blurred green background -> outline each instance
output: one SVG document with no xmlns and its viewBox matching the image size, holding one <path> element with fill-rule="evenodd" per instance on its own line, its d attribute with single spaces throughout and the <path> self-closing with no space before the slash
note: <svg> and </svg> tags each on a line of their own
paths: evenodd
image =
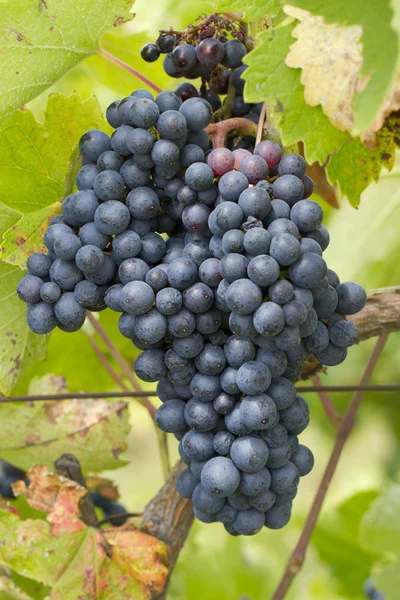
<svg viewBox="0 0 400 600">
<path fill-rule="evenodd" d="M 400 463 L 400 399 L 397 393 L 368 393 L 362 405 L 357 422 L 334 478 L 303 568 L 287 597 L 293 600 L 363 599 L 362 583 L 369 575 L 376 557 L 363 550 L 358 540 L 359 521 L 373 497 L 398 479 Z M 195 523 L 173 573 L 168 598 L 191 600 L 266 600 L 270 597 L 299 535 L 333 444 L 334 432 L 315 394 L 306 394 L 312 410 L 311 426 L 302 434 L 302 441 L 312 449 L 316 460 L 314 471 L 302 481 L 290 525 L 279 531 L 264 531 L 252 538 L 230 538 L 220 525 Z M 338 272 L 342 280 L 357 280 L 368 289 L 398 284 L 400 280 L 400 157 L 391 173 L 384 172 L 379 183 L 371 185 L 363 195 L 360 209 L 354 210 L 344 199 L 339 210 L 332 209 L 321 200 L 325 213 L 325 222 L 331 233 L 331 243 L 326 255 L 329 266 Z M 177 81 L 168 79 L 162 70 L 162 61 L 148 65 L 140 59 L 139 49 L 146 41 L 154 41 L 159 28 L 182 28 L 208 8 L 204 2 L 138 0 L 134 7 L 137 16 L 133 22 L 112 31 L 103 38 L 102 47 L 138 69 L 163 88 L 174 89 Z M 163 483 L 156 438 L 150 419 L 142 408 L 132 403 L 129 448 L 124 457 L 130 465 L 116 471 L 104 473 L 119 485 L 121 500 L 129 511 L 140 511 Z M 69 95 L 75 91 L 85 98 L 95 95 L 104 109 L 114 100 L 144 86 L 128 73 L 98 56 L 93 56 L 74 69 L 52 88 L 28 105 L 41 121 L 48 94 L 57 91 Z M 22 378 L 16 391 L 24 390 L 32 377 L 48 372 L 65 375 L 72 391 L 82 390 L 80 373 L 84 370 L 86 390 L 115 389 L 107 375 L 100 372 L 84 333 L 77 333 L 70 344 L 65 344 L 65 333 L 53 333 L 49 348 L 49 358 L 44 364 L 35 364 Z M 350 349 L 347 362 L 321 376 L 324 383 L 338 385 L 357 384 L 375 341 L 370 340 Z M 399 382 L 400 346 L 398 334 L 391 334 L 374 374 L 372 383 L 395 383 Z M 133 361 L 135 354 L 132 344 L 119 336 L 114 316 L 102 316 L 103 322 L 129 361 Z M 334 394 L 335 406 L 343 414 L 351 394 Z M 169 442 L 172 461 L 177 459 L 177 443 L 172 436 Z M 81 349 L 78 358 L 74 354 L 74 346 Z"/>
</svg>

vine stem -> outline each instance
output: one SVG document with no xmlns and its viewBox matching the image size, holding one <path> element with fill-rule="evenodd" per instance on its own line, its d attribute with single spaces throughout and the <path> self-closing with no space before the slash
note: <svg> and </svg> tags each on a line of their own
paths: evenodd
<svg viewBox="0 0 400 600">
<path fill-rule="evenodd" d="M 99 47 L 98 54 L 106 59 L 111 62 L 112 62 L 131 74 L 141 81 L 156 92 L 159 93 L 163 90 L 144 75 L 137 70 L 104 49 Z"/>
<path fill-rule="evenodd" d="M 137 392 L 143 392 L 142 388 L 133 375 L 130 366 L 109 337 L 101 325 L 93 315 L 88 311 L 86 316 L 99 336 L 103 341 L 113 357 L 132 386 Z M 148 411 L 153 420 L 155 420 L 155 415 L 156 409 L 150 401 L 147 396 L 141 396 L 139 401 Z"/>
<path fill-rule="evenodd" d="M 122 355 L 113 343 L 101 325 L 92 314 L 88 311 L 88 318 L 94 328 L 105 344 L 136 392 L 135 397 L 148 411 L 154 423 L 155 421 L 155 414 L 156 410 L 141 386 L 133 376 L 128 364 Z M 171 470 L 167 435 L 155 425 L 155 431 L 157 438 L 160 453 L 160 457 L 164 478 L 166 481 Z M 89 335 L 89 341 L 99 360 L 123 390 L 129 392 L 129 389 L 106 359 L 96 341 Z"/>
<path fill-rule="evenodd" d="M 29 402 L 56 400 L 64 401 L 74 399 L 81 399 L 79 400 L 92 399 L 121 398 L 130 398 L 157 397 L 157 391 L 139 392 L 127 390 L 123 392 L 116 391 L 112 392 L 86 392 L 53 394 L 33 395 L 17 395 L 9 397 L 0 396 L 0 404 L 4 403 Z M 322 391 L 339 392 L 357 391 L 372 392 L 389 392 L 400 391 L 400 384 L 356 385 L 332 386 L 296 386 L 297 393 L 310 393 Z"/>
<path fill-rule="evenodd" d="M 121 389 L 125 391 L 130 391 L 123 380 L 120 376 L 115 370 L 106 357 L 103 353 L 100 347 L 92 335 L 88 335 L 88 340 L 97 358 L 104 368 L 110 375 Z"/>
<path fill-rule="evenodd" d="M 341 420 L 341 416 L 337 413 L 332 400 L 328 392 L 324 387 L 323 383 L 317 374 L 311 378 L 311 379 L 315 386 L 316 386 L 318 395 L 320 399 L 322 405 L 331 423 L 336 427 L 337 427 Z"/>
<path fill-rule="evenodd" d="M 286 595 L 294 579 L 300 571 L 305 559 L 306 551 L 312 535 L 330 484 L 334 475 L 342 452 L 346 442 L 354 426 L 356 414 L 364 396 L 365 390 L 358 390 L 354 395 L 347 411 L 337 430 L 334 446 L 319 486 L 311 508 L 299 540 L 290 557 L 283 575 L 277 587 L 271 600 L 282 600 Z M 379 337 L 372 352 L 361 379 L 361 385 L 366 385 L 370 378 L 388 337 L 388 333 Z"/>
</svg>

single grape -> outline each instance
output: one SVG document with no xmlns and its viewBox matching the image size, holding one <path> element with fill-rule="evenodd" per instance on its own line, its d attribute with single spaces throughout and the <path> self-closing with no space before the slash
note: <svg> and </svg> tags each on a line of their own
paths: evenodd
<svg viewBox="0 0 400 600">
<path fill-rule="evenodd" d="M 207 163 L 211 168 L 215 176 L 221 176 L 233 169 L 235 162 L 235 158 L 232 152 L 226 148 L 216 148 L 209 153 L 207 157 Z"/>
<path fill-rule="evenodd" d="M 246 48 L 242 42 L 236 39 L 232 39 L 227 41 L 223 44 L 224 54 L 223 58 L 220 61 L 221 63 L 230 69 L 236 69 L 242 65 L 242 60 L 246 54 Z"/>
<path fill-rule="evenodd" d="M 159 58 L 160 54 L 160 50 L 158 46 L 156 44 L 152 43 L 146 43 L 141 49 L 141 55 L 142 59 L 149 63 L 154 62 Z"/>
<path fill-rule="evenodd" d="M 206 38 L 200 42 L 196 49 L 197 58 L 199 62 L 209 68 L 213 69 L 220 63 L 224 56 L 225 52 L 225 44 L 222 44 L 218 39 L 212 38 Z"/>
<path fill-rule="evenodd" d="M 266 140 L 261 142 L 256 145 L 254 150 L 254 154 L 262 157 L 270 168 L 277 167 L 282 157 L 282 149 L 277 143 L 270 140 Z"/>
</svg>

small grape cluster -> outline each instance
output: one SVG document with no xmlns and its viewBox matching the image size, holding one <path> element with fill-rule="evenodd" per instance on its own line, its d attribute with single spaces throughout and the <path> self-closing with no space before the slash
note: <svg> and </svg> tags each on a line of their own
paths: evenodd
<svg viewBox="0 0 400 600">
<path fill-rule="evenodd" d="M 364 584 L 363 589 L 365 597 L 369 599 L 370 600 L 385 600 L 385 598 L 384 594 L 379 591 L 375 588 L 371 579 L 367 579 Z"/>
<path fill-rule="evenodd" d="M 124 525 L 128 518 L 124 516 L 127 512 L 126 508 L 121 504 L 109 498 L 105 495 L 98 491 L 93 491 L 95 492 L 90 492 L 90 496 L 95 507 L 101 509 L 103 513 L 105 519 L 116 516 L 110 520 L 111 526 L 118 527 Z"/>
<path fill-rule="evenodd" d="M 214 70 L 221 67 L 229 69 L 234 69 L 240 66 L 247 51 L 245 43 L 246 39 L 246 31 L 240 24 L 225 17 L 214 13 L 196 26 L 191 26 L 186 30 L 181 32 L 173 31 L 162 31 L 155 43 L 149 43 L 144 45 L 141 51 L 142 58 L 147 62 L 155 62 L 161 54 L 165 55 L 163 65 L 165 72 L 170 76 L 176 78 L 184 77 L 188 79 L 195 79 L 201 77 L 205 79 L 210 78 Z"/>
<path fill-rule="evenodd" d="M 199 91 L 187 81 L 176 88 L 176 93 L 185 95 L 182 100 L 187 99 L 188 95 L 202 97 L 210 103 L 214 111 L 219 111 L 228 100 L 221 102 L 220 95 L 227 94 L 230 81 L 235 94 L 229 107 L 229 116 L 248 118 L 257 124 L 262 104 L 252 104 L 245 102 L 243 97 L 244 81 L 241 76 L 246 68 L 242 61 L 248 50 L 244 42 L 250 43 L 246 38 L 246 32 L 241 26 L 227 18 L 216 14 L 210 16 L 203 25 L 197 27 L 193 26 L 182 32 L 162 32 L 156 42 L 146 44 L 141 51 L 142 58 L 148 62 L 153 62 L 159 58 L 160 54 L 165 54 L 163 65 L 165 71 L 170 77 L 177 78 L 196 79 L 200 77 L 202 81 Z M 216 114 L 217 119 L 223 116 Z M 245 140 L 248 146 L 249 140 Z"/>
<path fill-rule="evenodd" d="M 16 498 L 12 489 L 12 484 L 18 481 L 23 480 L 27 482 L 26 473 L 22 470 L 7 462 L 1 459 L 0 464 L 0 496 L 4 498 Z"/>
<path fill-rule="evenodd" d="M 188 466 L 176 480 L 180 495 L 192 499 L 196 517 L 205 522 L 221 521 L 231 535 L 252 535 L 263 527 L 280 528 L 288 522 L 300 477 L 309 473 L 314 463 L 311 451 L 299 443 L 298 436 L 309 424 L 309 408 L 292 383 L 300 376 L 304 362 L 313 355 L 324 365 L 340 364 L 357 338 L 357 328 L 344 316 L 360 311 L 366 299 L 364 288 L 353 282 L 342 283 L 321 257 L 329 242 L 320 205 L 308 199 L 314 189 L 303 158 L 293 153 L 283 157 L 279 145 L 266 139 L 254 147 L 254 154 L 245 148 L 211 150 L 206 128 L 212 117 L 212 107 L 204 98 L 190 97 L 184 100 L 175 92 L 161 92 L 155 99 L 141 89 L 109 106 L 106 117 L 115 130 L 111 138 L 99 131 L 90 131 L 81 138 L 80 147 L 84 164 L 76 178 L 78 191 L 65 198 L 61 215 L 55 218 L 44 236 L 48 254 L 33 254 L 28 261 L 28 274 L 18 285 L 18 294 L 28 305 L 28 324 L 35 333 L 47 333 L 57 325 L 65 331 L 74 331 L 83 325 L 86 309 L 96 311 L 108 308 L 120 313 L 118 330 L 142 351 L 133 365 L 137 376 L 147 382 L 157 382 L 157 392 L 162 403 L 155 417 L 160 428 L 178 438 L 181 457 Z"/>
</svg>

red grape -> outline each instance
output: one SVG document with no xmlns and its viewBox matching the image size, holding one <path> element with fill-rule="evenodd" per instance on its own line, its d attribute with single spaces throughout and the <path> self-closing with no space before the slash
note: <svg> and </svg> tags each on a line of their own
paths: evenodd
<svg viewBox="0 0 400 600">
<path fill-rule="evenodd" d="M 282 149 L 277 143 L 270 140 L 265 140 L 256 145 L 254 150 L 254 154 L 262 157 L 267 163 L 270 168 L 278 165 L 282 157 Z"/>
<path fill-rule="evenodd" d="M 208 155 L 206 160 L 208 165 L 216 176 L 220 176 L 230 171 L 234 168 L 235 158 L 232 152 L 226 148 L 218 148 L 211 151 Z"/>
<path fill-rule="evenodd" d="M 241 163 L 245 157 L 251 156 L 251 152 L 250 151 L 243 148 L 238 148 L 240 149 L 233 150 L 232 154 L 233 154 L 235 159 L 234 168 L 237 170 L 239 170 Z"/>
</svg>

